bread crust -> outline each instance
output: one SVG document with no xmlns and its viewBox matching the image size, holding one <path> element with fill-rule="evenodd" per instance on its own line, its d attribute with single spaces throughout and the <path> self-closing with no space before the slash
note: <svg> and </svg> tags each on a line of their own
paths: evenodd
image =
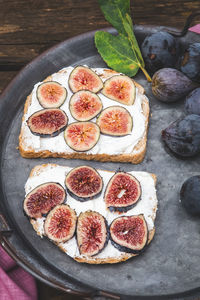
<svg viewBox="0 0 200 300">
<path fill-rule="evenodd" d="M 140 254 L 123 253 L 119 256 L 114 258 L 101 258 L 89 257 L 91 258 L 83 257 L 78 257 L 76 256 L 72 258 L 77 261 L 77 262 L 91 264 L 112 264 L 122 262 L 127 260 L 131 258 L 132 257 L 137 256 Z M 36 166 L 31 170 L 29 177 L 31 177 L 35 176 L 41 172 L 45 167 L 50 166 L 54 167 L 59 166 L 56 164 L 44 164 Z M 148 232 L 148 241 L 146 247 L 149 245 L 153 238 L 155 234 L 155 226 L 154 224 L 154 228 Z M 41 236 L 40 232 L 39 234 L 37 223 L 33 220 L 30 219 L 30 222 L 37 233 L 37 234 Z M 152 177 L 154 181 L 154 185 L 156 185 L 157 178 L 155 174 L 151 173 L 149 173 Z M 63 244 L 56 244 L 60 249 L 66 253 L 66 251 L 62 245 Z M 156 211 L 158 206 L 154 206 L 154 211 Z M 110 172 L 114 173 L 112 171 L 108 171 L 106 172 Z M 155 221 L 155 218 L 153 218 L 153 221 Z"/>
<path fill-rule="evenodd" d="M 139 92 L 143 96 L 142 103 L 142 107 L 143 113 L 145 117 L 145 132 L 143 136 L 139 141 L 133 148 L 132 154 L 120 154 L 116 155 L 104 154 L 90 154 L 77 152 L 69 153 L 62 153 L 52 152 L 48 150 L 44 150 L 36 152 L 31 148 L 25 150 L 24 143 L 24 137 L 23 126 L 21 129 L 19 137 L 19 150 L 22 157 L 27 158 L 41 158 L 39 157 L 45 158 L 50 157 L 57 158 L 74 159 L 95 160 L 103 162 L 111 161 L 114 162 L 129 162 L 135 164 L 139 164 L 144 158 L 146 151 L 147 138 L 149 118 L 150 110 L 149 106 L 149 102 L 144 93 L 144 88 L 139 84 L 133 80 L 133 81 Z M 24 113 L 22 119 L 22 123 L 25 119 L 25 115 L 27 112 L 32 100 L 32 93 L 27 98 L 24 107 Z M 110 74 L 119 74 L 112 70 L 108 69 L 104 69 L 102 75 L 98 75 L 101 77 L 106 78 L 110 76 Z M 51 76 L 48 76 L 43 82 L 51 80 Z M 62 73 L 62 70 L 58 72 Z"/>
</svg>

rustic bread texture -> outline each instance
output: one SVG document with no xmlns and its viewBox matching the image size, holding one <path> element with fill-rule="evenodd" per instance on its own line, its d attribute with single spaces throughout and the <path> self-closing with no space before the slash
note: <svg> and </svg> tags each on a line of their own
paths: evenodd
<svg viewBox="0 0 200 300">
<path fill-rule="evenodd" d="M 22 157 L 27 158 L 37 158 L 41 157 L 43 158 L 52 157 L 57 158 L 57 157 L 69 159 L 76 159 L 93 160 L 105 162 L 107 161 L 118 162 L 129 162 L 135 164 L 140 163 L 144 158 L 146 151 L 147 138 L 149 118 L 149 102 L 145 95 L 142 100 L 142 106 L 143 114 L 145 117 L 145 131 L 143 136 L 135 146 L 134 146 L 131 154 L 120 154 L 116 155 L 104 154 L 90 154 L 78 152 L 68 153 L 62 153 L 52 152 L 48 150 L 42 150 L 37 152 L 32 148 L 26 149 L 24 142 L 25 133 L 22 125 L 21 131 L 19 137 L 19 150 Z M 24 114 L 22 118 L 22 123 L 25 119 L 25 115 L 27 112 L 32 100 L 32 95 L 30 94 L 27 98 L 25 103 L 24 110 Z M 108 78 L 112 73 L 113 75 L 118 74 L 114 70 L 104 69 L 103 74 L 99 76 L 103 78 Z M 138 89 L 141 96 L 144 95 L 144 88 L 133 80 L 134 83 Z M 51 81 L 51 75 L 44 80 L 45 81 Z"/>
<path fill-rule="evenodd" d="M 77 261 L 82 263 L 95 264 L 106 264 L 106 263 L 110 264 L 117 263 L 128 260 L 132 257 L 139 255 L 140 254 L 136 254 L 124 253 L 122 252 L 119 256 L 115 257 L 104 258 L 92 257 L 80 257 L 76 256 L 72 258 Z M 42 164 L 44 165 L 39 165 L 34 167 L 31 172 L 29 176 L 30 177 L 35 176 L 38 174 L 40 174 L 47 165 L 51 165 L 53 167 L 58 165 L 55 164 Z M 155 233 L 155 225 L 153 229 L 149 231 L 147 246 L 144 247 L 146 247 L 149 245 L 153 238 Z M 34 229 L 37 233 L 40 237 L 41 236 L 38 225 L 36 221 L 30 219 L 30 221 Z M 157 178 L 155 174 L 150 174 L 154 181 L 154 185 L 156 185 Z M 56 244 L 62 251 L 66 252 L 62 244 Z M 152 209 L 155 211 L 157 210 L 157 205 Z M 151 218 L 154 220 L 155 222 L 155 218 Z"/>
</svg>

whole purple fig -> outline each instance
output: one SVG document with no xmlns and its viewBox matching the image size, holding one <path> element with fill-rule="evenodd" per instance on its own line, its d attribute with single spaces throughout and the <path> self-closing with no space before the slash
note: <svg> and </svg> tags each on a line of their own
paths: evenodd
<svg viewBox="0 0 200 300">
<path fill-rule="evenodd" d="M 193 114 L 200 115 L 200 88 L 197 88 L 192 91 L 192 92 L 187 95 L 185 105 L 185 110 L 187 114 Z"/>
<path fill-rule="evenodd" d="M 191 80 L 198 82 L 200 82 L 200 43 L 193 43 L 192 45 L 191 43 L 185 51 L 184 54 L 181 58 L 181 60 L 180 64 L 181 64 L 180 68 L 181 72 L 182 72 L 188 76 Z"/>
<path fill-rule="evenodd" d="M 152 79 L 152 91 L 155 97 L 159 100 L 163 102 L 169 103 L 174 102 L 182 98 L 183 98 L 190 92 L 197 87 L 196 83 L 194 83 L 187 77 L 181 72 L 175 69 L 171 68 L 165 68 L 158 70 L 154 75 Z"/>
<path fill-rule="evenodd" d="M 151 35 L 146 37 L 143 42 L 141 48 L 141 49 L 145 63 L 145 65 L 150 74 L 153 74 L 158 70 L 162 68 L 171 67 L 171 68 L 175 67 L 177 61 L 180 54 L 180 50 L 179 41 L 169 33 L 167 32 L 162 31 L 154 33 Z"/>
<path fill-rule="evenodd" d="M 171 124 L 165 129 L 162 132 L 162 139 L 172 152 L 182 157 L 191 157 L 199 153 L 200 153 L 200 116 L 193 114 L 192 114 L 177 120 Z"/>
</svg>

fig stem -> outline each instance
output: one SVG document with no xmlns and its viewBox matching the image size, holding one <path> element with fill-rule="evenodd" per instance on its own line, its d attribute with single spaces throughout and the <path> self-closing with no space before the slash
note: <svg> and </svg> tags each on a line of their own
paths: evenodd
<svg viewBox="0 0 200 300">
<path fill-rule="evenodd" d="M 150 76 L 146 70 L 145 68 L 140 65 L 140 67 L 144 74 L 148 82 L 152 82 L 152 80 Z"/>
</svg>

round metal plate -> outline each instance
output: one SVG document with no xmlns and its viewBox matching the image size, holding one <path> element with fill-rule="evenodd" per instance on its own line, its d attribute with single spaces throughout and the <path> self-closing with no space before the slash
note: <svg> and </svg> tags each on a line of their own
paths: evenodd
<svg viewBox="0 0 200 300">
<path fill-rule="evenodd" d="M 10 239 L 13 249 L 31 266 L 36 265 L 36 269 L 47 278 L 55 280 L 61 289 L 68 284 L 73 289 L 86 291 L 102 290 L 114 293 L 145 298 L 157 296 L 162 299 L 171 295 L 178 296 L 197 293 L 200 285 L 200 275 L 198 262 L 200 254 L 200 241 L 199 236 L 200 220 L 186 214 L 179 201 L 179 191 L 184 180 L 193 175 L 198 174 L 200 157 L 184 160 L 179 159 L 167 152 L 160 138 L 161 129 L 167 128 L 168 124 L 184 114 L 183 102 L 167 105 L 156 100 L 151 94 L 151 85 L 140 72 L 135 78 L 145 89 L 150 101 L 151 111 L 150 125 L 149 129 L 147 151 L 144 161 L 138 165 L 114 163 L 86 162 L 87 164 L 96 168 L 116 171 L 120 166 L 124 171 L 139 170 L 155 173 L 158 179 L 157 186 L 157 194 L 159 202 L 156 223 L 156 235 L 148 249 L 141 255 L 126 262 L 114 265 L 95 265 L 79 264 L 63 253 L 54 245 L 46 239 L 41 240 L 33 230 L 28 220 L 23 214 L 22 205 L 24 197 L 24 185 L 32 168 L 36 165 L 50 162 L 74 167 L 86 163 L 79 160 L 49 159 L 25 159 L 21 157 L 17 148 L 23 107 L 26 97 L 31 91 L 34 84 L 65 66 L 85 64 L 92 67 L 104 67 L 105 65 L 98 54 L 93 41 L 94 31 L 66 41 L 47 51 L 24 68 L 4 92 L 0 99 L 1 168 L 1 207 L 11 226 L 14 231 Z M 146 35 L 163 28 L 153 27 L 136 26 L 135 30 L 140 44 Z M 180 40 L 184 48 L 189 42 L 200 41 L 199 35 L 188 33 L 186 37 Z"/>
</svg>

